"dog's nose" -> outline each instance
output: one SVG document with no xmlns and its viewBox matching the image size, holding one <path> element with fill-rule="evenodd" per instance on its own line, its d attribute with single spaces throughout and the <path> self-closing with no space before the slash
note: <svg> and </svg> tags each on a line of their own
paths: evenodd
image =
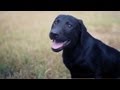
<svg viewBox="0 0 120 90">
<path fill-rule="evenodd" d="M 54 32 L 50 32 L 50 38 L 52 39 L 56 39 L 60 36 L 58 34 Z"/>
</svg>

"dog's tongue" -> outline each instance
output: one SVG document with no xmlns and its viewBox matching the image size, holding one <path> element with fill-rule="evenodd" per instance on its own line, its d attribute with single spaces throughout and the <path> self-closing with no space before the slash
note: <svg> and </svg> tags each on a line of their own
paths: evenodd
<svg viewBox="0 0 120 90">
<path fill-rule="evenodd" d="M 54 39 L 52 43 L 52 48 L 54 49 L 58 49 L 62 47 L 64 44 L 64 42 L 56 42 Z"/>
</svg>

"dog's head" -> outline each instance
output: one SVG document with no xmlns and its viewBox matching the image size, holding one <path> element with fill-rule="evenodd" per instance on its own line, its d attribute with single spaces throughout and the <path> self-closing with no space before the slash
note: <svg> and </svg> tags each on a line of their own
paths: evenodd
<svg viewBox="0 0 120 90">
<path fill-rule="evenodd" d="M 53 40 L 52 43 L 52 50 L 56 52 L 58 52 L 66 48 L 71 48 L 75 46 L 79 40 L 84 29 L 85 31 L 86 29 L 82 21 L 83 20 L 81 20 L 69 15 L 60 15 L 58 16 L 57 16 L 52 25 L 51 30 L 49 34 L 51 40 Z"/>
</svg>

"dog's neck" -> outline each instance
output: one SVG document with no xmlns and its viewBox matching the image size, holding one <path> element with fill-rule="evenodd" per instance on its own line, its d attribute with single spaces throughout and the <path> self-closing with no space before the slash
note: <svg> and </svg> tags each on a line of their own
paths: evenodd
<svg viewBox="0 0 120 90">
<path fill-rule="evenodd" d="M 71 62 L 72 63 L 77 61 L 73 61 L 77 59 L 76 58 L 80 57 L 81 55 L 85 56 L 82 54 L 86 54 L 84 52 L 89 49 L 89 47 L 88 42 L 92 44 L 93 43 L 93 39 L 91 35 L 87 32 L 87 35 L 85 34 L 84 33 L 81 39 L 81 40 L 79 40 L 78 44 L 74 45 L 76 46 L 72 48 L 65 48 L 63 51 L 63 57 L 67 57 L 62 59 L 64 59 L 65 62 L 68 62 L 66 61 L 65 60 L 70 60 Z M 83 38 L 84 39 L 82 39 L 82 38 Z M 83 40 L 84 40 L 84 41 L 83 42 Z M 78 52 L 79 52 L 79 53 L 78 54 Z M 74 54 L 75 53 L 77 54 Z M 82 59 L 82 58 L 81 57 L 81 59 Z"/>
<path fill-rule="evenodd" d="M 88 53 L 84 53 L 89 49 L 92 49 L 88 47 L 90 47 L 88 44 L 88 43 L 93 44 L 94 43 L 94 39 L 93 41 L 94 37 L 93 39 L 89 33 L 85 36 L 84 34 L 82 38 L 87 38 L 83 40 L 85 41 L 79 40 L 79 43 L 75 46 L 77 47 L 71 48 L 67 48 L 63 50 L 63 52 L 62 56 L 64 57 L 63 60 L 63 61 L 67 68 L 69 68 L 71 70 L 74 68 L 76 68 L 76 66 L 81 66 L 79 65 L 83 66 L 83 64 L 87 62 L 85 58 L 84 60 L 84 56 L 88 55 L 86 54 Z"/>
</svg>

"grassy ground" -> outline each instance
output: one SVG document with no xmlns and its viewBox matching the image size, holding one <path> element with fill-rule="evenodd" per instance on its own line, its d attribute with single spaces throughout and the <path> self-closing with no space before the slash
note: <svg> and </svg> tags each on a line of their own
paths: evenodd
<svg viewBox="0 0 120 90">
<path fill-rule="evenodd" d="M 96 12 L 98 11 L 93 12 L 87 11 L 89 12 L 71 12 L 67 11 L 67 12 L 60 11 L 56 12 L 56 11 L 52 12 L 50 11 L 28 12 L 26 11 L 22 12 L 18 12 L 14 11 L 14 12 L 1 11 L 0 14 L 0 77 L 1 79 L 5 78 L 14 79 L 61 79 L 71 78 L 69 72 L 62 62 L 61 53 L 63 52 L 57 53 L 52 52 L 51 47 L 51 42 L 48 36 L 50 29 L 52 23 L 55 17 L 59 14 L 70 14 L 78 18 L 81 18 L 84 22 L 87 28 L 88 28 L 88 32 L 92 34 L 95 37 L 101 40 L 105 43 L 119 50 L 120 50 L 120 12 Z"/>
</svg>

